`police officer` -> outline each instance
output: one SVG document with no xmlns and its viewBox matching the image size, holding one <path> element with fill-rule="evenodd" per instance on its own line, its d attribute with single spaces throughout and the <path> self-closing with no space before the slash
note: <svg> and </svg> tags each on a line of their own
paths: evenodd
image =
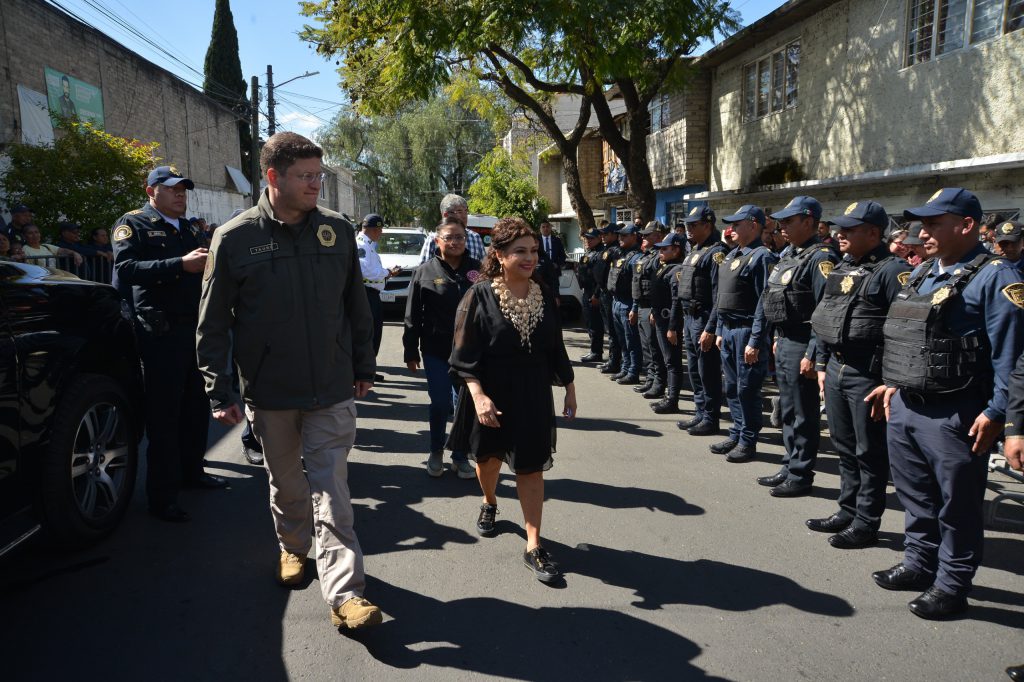
<svg viewBox="0 0 1024 682">
<path fill-rule="evenodd" d="M 994 242 L 1001 256 L 1016 266 L 1018 270 L 1024 272 L 1024 258 L 1022 258 L 1022 223 L 1014 221 L 1004 221 L 994 227 Z"/>
<path fill-rule="evenodd" d="M 609 355 L 607 363 L 599 366 L 600 373 L 615 375 L 621 371 L 622 349 L 615 327 L 612 309 L 613 297 L 608 285 L 611 266 L 619 258 L 618 231 L 622 226 L 616 223 L 607 223 L 600 229 L 603 248 L 599 262 L 595 264 L 594 273 L 597 288 L 596 293 L 600 303 L 602 322 L 608 338 L 608 347 Z"/>
<path fill-rule="evenodd" d="M 928 620 L 948 617 L 964 611 L 974 575 L 981 561 L 983 540 L 982 507 L 990 449 L 1003 428 L 1007 404 L 1007 381 L 1024 346 L 1024 284 L 1013 264 L 988 252 L 977 238 L 983 210 L 976 196 L 963 188 L 946 188 L 935 193 L 924 205 L 904 212 L 905 217 L 922 221 L 921 237 L 928 260 L 916 269 L 891 306 L 884 328 L 883 385 L 869 395 L 887 409 L 889 420 L 887 435 L 892 476 L 898 497 L 906 510 L 904 562 L 871 577 L 885 589 L 925 591 L 908 605 L 912 613 Z"/>
<path fill-rule="evenodd" d="M 630 323 L 638 327 L 643 368 L 645 373 L 645 382 L 634 388 L 635 392 L 642 393 L 644 398 L 655 400 L 664 396 L 666 384 L 666 366 L 657 337 L 658 333 L 651 316 L 651 290 L 656 273 L 661 267 L 659 252 L 655 245 L 662 240 L 667 231 L 664 225 L 657 221 L 650 221 L 640 233 L 642 254 L 632 272 L 632 308 L 629 314 Z"/>
<path fill-rule="evenodd" d="M 761 296 L 777 258 L 760 240 L 766 218 L 763 209 L 753 205 L 743 205 L 737 213 L 724 219 L 732 228 L 737 245 L 726 257 L 719 269 L 716 332 L 716 344 L 721 353 L 726 394 L 733 423 L 727 439 L 710 446 L 711 453 L 728 454 L 727 460 L 734 463 L 748 461 L 756 456 L 756 442 L 762 425 L 761 390 L 768 363 L 769 330 L 765 328 L 761 305 Z"/>
<path fill-rule="evenodd" d="M 776 475 L 758 478 L 758 484 L 771 487 L 773 497 L 794 497 L 808 494 L 811 490 L 820 439 L 820 401 L 816 367 L 817 343 L 809 320 L 824 292 L 825 281 L 840 256 L 832 245 L 822 245 L 818 230 L 822 209 L 818 201 L 808 196 L 797 196 L 782 210 L 770 216 L 779 222 L 783 237 L 790 245 L 771 275 L 763 298 L 762 313 L 765 323 L 771 325 L 776 335 L 774 350 L 777 383 L 779 390 L 783 442 L 786 452 L 781 469 Z"/>
<path fill-rule="evenodd" d="M 680 344 L 686 353 L 688 374 L 694 402 L 694 415 L 691 420 L 678 422 L 677 426 L 693 435 L 713 435 L 719 432 L 722 401 L 722 375 L 720 351 L 716 345 L 717 311 L 715 306 L 718 290 L 719 267 L 724 261 L 729 248 L 721 241 L 721 233 L 715 228 L 716 216 L 711 208 L 705 205 L 694 207 L 684 219 L 685 233 L 691 249 L 677 273 L 677 293 L 672 310 L 671 330 L 682 329 L 682 340 L 674 339 L 675 331 L 670 331 L 669 342 Z"/>
<path fill-rule="evenodd" d="M 616 258 L 609 271 L 608 287 L 613 297 L 613 306 L 612 310 L 616 333 L 622 350 L 622 365 L 619 373 L 613 376 L 612 380 L 625 385 L 639 385 L 639 374 L 641 367 L 641 356 L 639 332 L 634 320 L 630 322 L 630 314 L 633 305 L 632 286 L 632 274 L 641 255 L 638 242 L 638 229 L 636 225 L 627 225 L 618 230 L 619 240 L 619 250 Z"/>
<path fill-rule="evenodd" d="M 829 226 L 838 228 L 836 240 L 844 257 L 826 279 L 824 296 L 812 315 L 812 325 L 818 345 L 816 364 L 820 387 L 825 397 L 826 412 L 832 443 L 839 456 L 841 484 L 837 512 L 826 518 L 805 521 L 810 530 L 833 533 L 827 542 L 838 549 L 854 549 L 874 544 L 885 504 L 885 492 L 889 471 L 884 422 L 873 420 L 864 398 L 880 383 L 884 322 L 891 303 L 909 277 L 911 268 L 905 261 L 891 253 L 882 238 L 890 221 L 885 209 L 875 201 L 860 201 L 848 206 L 843 215 L 826 221 Z"/>
<path fill-rule="evenodd" d="M 384 224 L 382 217 L 377 214 L 367 214 L 361 224 L 362 230 L 356 236 L 357 251 L 364 284 L 374 323 L 374 355 L 378 353 L 382 341 L 383 325 L 381 294 L 385 289 L 386 281 L 390 276 L 401 270 L 400 266 L 395 266 L 390 270 L 384 268 L 375 246 L 382 235 Z M 374 377 L 379 381 L 384 377 Z"/>
<path fill-rule="evenodd" d="M 673 233 L 654 245 L 658 252 L 660 266 L 653 277 L 651 292 L 651 316 L 656 330 L 655 339 L 659 346 L 666 374 L 666 396 L 651 407 L 655 413 L 662 414 L 678 412 L 678 399 L 683 380 L 682 349 L 678 341 L 679 326 L 672 327 L 672 314 L 679 280 L 677 276 L 682 264 L 685 253 L 686 240 L 685 235 Z M 677 319 L 676 325 L 682 321 Z"/>
<path fill-rule="evenodd" d="M 604 262 L 601 257 L 604 250 L 600 233 L 596 228 L 583 234 L 587 249 L 579 263 L 577 274 L 582 291 L 582 310 L 584 321 L 590 341 L 590 352 L 581 358 L 582 363 L 596 363 L 603 360 L 604 328 L 601 311 L 596 272 Z M 605 274 L 607 268 L 600 268 Z"/>
<path fill-rule="evenodd" d="M 187 205 L 187 189 L 194 189 L 194 183 L 171 166 L 160 166 L 149 173 L 147 180 L 148 205 L 120 217 L 113 227 L 114 286 L 131 297 L 144 372 L 146 433 L 148 438 L 146 488 L 150 515 L 168 522 L 187 522 L 190 516 L 177 504 L 178 492 L 182 487 L 221 488 L 228 484 L 224 478 L 203 472 L 209 424 L 209 412 L 196 359 L 196 335 L 203 270 L 208 256 L 196 228 L 183 218 Z"/>
</svg>

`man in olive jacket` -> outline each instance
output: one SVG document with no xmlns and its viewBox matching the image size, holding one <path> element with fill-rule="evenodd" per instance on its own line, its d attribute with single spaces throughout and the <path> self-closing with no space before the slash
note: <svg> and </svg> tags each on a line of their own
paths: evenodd
<svg viewBox="0 0 1024 682">
<path fill-rule="evenodd" d="M 302 583 L 304 564 L 315 534 L 317 541 L 316 561 L 322 591 L 335 625 L 356 628 L 381 622 L 380 610 L 361 597 L 365 586 L 362 552 L 353 529 L 353 513 L 347 483 L 347 457 L 355 439 L 356 398 L 364 397 L 372 386 L 375 370 L 372 318 L 362 281 L 352 225 L 338 214 L 316 208 L 322 180 L 322 150 L 306 138 L 293 133 L 279 133 L 268 140 L 259 159 L 268 185 L 257 206 L 242 213 L 216 232 L 209 251 L 203 283 L 197 339 L 198 360 L 215 419 L 230 426 L 241 422 L 242 414 L 231 393 L 230 361 L 237 364 L 245 410 L 263 447 L 271 494 L 271 509 L 281 550 L 277 578 L 284 586 Z"/>
</svg>

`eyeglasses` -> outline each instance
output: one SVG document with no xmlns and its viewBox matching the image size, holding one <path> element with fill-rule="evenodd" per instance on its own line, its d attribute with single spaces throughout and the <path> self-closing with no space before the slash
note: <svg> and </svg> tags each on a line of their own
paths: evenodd
<svg viewBox="0 0 1024 682">
<path fill-rule="evenodd" d="M 300 174 L 292 175 L 302 182 L 308 184 L 315 182 L 322 182 L 326 177 L 326 172 L 313 173 L 307 172 Z"/>
<path fill-rule="evenodd" d="M 438 237 L 446 243 L 462 243 L 466 241 L 466 237 L 462 235 L 446 235 Z"/>
</svg>

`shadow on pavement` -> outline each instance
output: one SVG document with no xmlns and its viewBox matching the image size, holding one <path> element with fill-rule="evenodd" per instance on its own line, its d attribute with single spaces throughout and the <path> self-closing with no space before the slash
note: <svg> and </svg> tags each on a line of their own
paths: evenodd
<svg viewBox="0 0 1024 682">
<path fill-rule="evenodd" d="M 690 662 L 702 652 L 697 644 L 669 630 L 617 611 L 591 608 L 551 607 L 533 608 L 485 596 L 445 602 L 371 578 L 368 585 L 386 613 L 394 618 L 357 639 L 375 659 L 395 668 L 410 669 L 428 665 L 517 680 L 632 679 L 715 680 Z M 538 583 L 534 589 L 546 589 Z"/>
<path fill-rule="evenodd" d="M 700 515 L 706 512 L 703 508 L 687 502 L 684 498 L 668 492 L 634 487 L 623 487 L 571 479 L 545 479 L 545 497 L 548 499 L 592 505 L 607 509 L 640 509 L 645 508 L 651 511 L 658 511 L 680 516 Z"/>
<path fill-rule="evenodd" d="M 684 561 L 636 552 L 583 544 L 572 548 L 548 542 L 562 567 L 568 572 L 592 577 L 608 584 L 632 590 L 637 597 L 632 605 L 644 609 L 659 609 L 668 604 L 682 604 L 702 606 L 729 611 L 747 611 L 778 604 L 783 604 L 805 612 L 838 617 L 848 617 L 854 614 L 854 608 L 842 598 L 805 588 L 789 578 L 756 569 L 709 560 Z"/>
</svg>

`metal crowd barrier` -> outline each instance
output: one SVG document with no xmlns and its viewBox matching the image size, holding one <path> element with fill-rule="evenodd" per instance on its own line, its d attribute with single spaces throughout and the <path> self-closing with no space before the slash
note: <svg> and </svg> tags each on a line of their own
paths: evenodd
<svg viewBox="0 0 1024 682">
<path fill-rule="evenodd" d="M 107 284 L 112 283 L 113 264 L 112 257 L 109 259 L 101 255 L 82 256 L 80 265 L 72 256 L 25 256 L 25 262 L 31 264 L 62 270 L 75 275 L 82 279 Z"/>
</svg>

